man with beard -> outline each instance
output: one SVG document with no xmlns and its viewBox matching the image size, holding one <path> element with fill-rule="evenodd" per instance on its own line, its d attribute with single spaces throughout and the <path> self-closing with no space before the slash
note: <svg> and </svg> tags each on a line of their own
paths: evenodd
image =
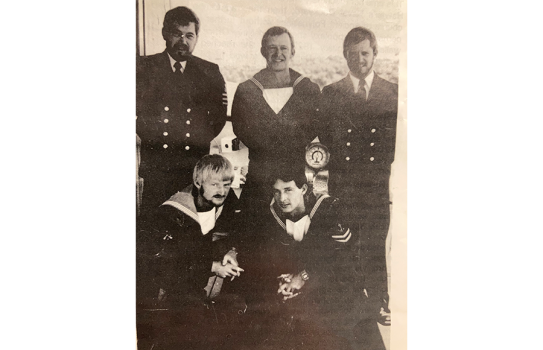
<svg viewBox="0 0 543 350">
<path fill-rule="evenodd" d="M 209 153 L 210 142 L 222 129 L 225 123 L 227 106 L 224 80 L 217 65 L 192 55 L 198 40 L 200 22 L 195 13 L 186 7 L 177 7 L 167 12 L 164 19 L 162 35 L 166 43 L 166 50 L 161 53 L 137 59 L 136 114 L 136 131 L 141 141 L 141 159 L 139 175 L 144 179 L 142 201 L 142 209 L 155 208 L 161 204 L 173 193 L 181 189 L 177 186 L 190 182 L 194 164 L 204 155 Z"/>
<path fill-rule="evenodd" d="M 365 287 L 375 320 L 388 325 L 388 317 L 380 317 L 379 313 L 385 314 L 388 310 L 388 301 L 385 244 L 390 218 L 389 181 L 395 148 L 398 96 L 398 86 L 379 77 L 373 70 L 374 60 L 378 53 L 377 42 L 374 33 L 364 27 L 358 27 L 351 30 L 345 38 L 343 53 L 350 71 L 347 77 L 323 88 L 322 130 L 319 134 L 320 141 L 330 148 L 330 193 L 341 198 L 346 204 L 348 223 L 350 228 L 360 233 L 359 250 L 360 264 L 365 280 Z"/>
<path fill-rule="evenodd" d="M 142 344 L 153 346 L 157 349 L 182 344 L 193 345 L 208 337 L 210 318 L 214 320 L 210 307 L 216 308 L 224 306 L 220 314 L 226 314 L 232 324 L 231 314 L 236 317 L 239 311 L 244 309 L 244 303 L 237 299 L 221 304 L 220 300 L 211 305 L 204 289 L 210 277 L 217 276 L 225 279 L 223 289 L 244 271 L 238 264 L 237 257 L 239 219 L 240 211 L 236 205 L 237 199 L 235 195 L 229 195 L 234 173 L 231 163 L 220 155 L 205 155 L 195 166 L 193 176 L 193 184 L 174 194 L 158 208 L 143 214 L 152 217 L 143 225 L 139 225 L 137 259 L 139 287 L 137 292 L 138 306 L 138 341 Z"/>
</svg>

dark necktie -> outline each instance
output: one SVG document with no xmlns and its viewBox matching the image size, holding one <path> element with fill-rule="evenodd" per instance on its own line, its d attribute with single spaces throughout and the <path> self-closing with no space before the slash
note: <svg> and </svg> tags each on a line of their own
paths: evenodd
<svg viewBox="0 0 543 350">
<path fill-rule="evenodd" d="M 182 66 L 180 62 L 176 61 L 174 65 L 175 71 L 174 73 L 177 75 L 181 75 L 182 73 Z"/>
<path fill-rule="evenodd" d="M 366 97 L 365 80 L 363 79 L 361 79 L 359 83 L 359 94 L 360 94 L 363 101 L 366 101 Z"/>
</svg>

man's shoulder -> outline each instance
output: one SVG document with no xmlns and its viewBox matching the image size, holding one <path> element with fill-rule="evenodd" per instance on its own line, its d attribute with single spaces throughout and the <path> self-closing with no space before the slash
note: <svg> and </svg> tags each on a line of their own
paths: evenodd
<svg viewBox="0 0 543 350">
<path fill-rule="evenodd" d="M 376 74 L 375 75 L 374 80 L 372 86 L 373 87 L 378 87 L 383 90 L 388 91 L 390 91 L 397 94 L 398 88 L 398 84 L 394 83 L 391 82 L 383 78 Z"/>
<path fill-rule="evenodd" d="M 342 79 L 336 82 L 330 84 L 324 87 L 322 92 L 325 94 L 343 93 L 348 90 L 349 85 L 348 85 L 350 82 L 348 76 L 347 76 Z"/>
<path fill-rule="evenodd" d="M 203 72 L 211 75 L 219 73 L 220 74 L 219 66 L 215 63 L 205 60 L 196 56 L 191 56 L 190 59 L 191 64 L 193 64 L 197 67 Z"/>
</svg>

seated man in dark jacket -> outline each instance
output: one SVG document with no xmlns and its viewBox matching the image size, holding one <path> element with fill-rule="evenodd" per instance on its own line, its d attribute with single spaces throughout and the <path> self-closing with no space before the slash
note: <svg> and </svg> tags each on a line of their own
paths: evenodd
<svg viewBox="0 0 543 350">
<path fill-rule="evenodd" d="M 185 343 L 181 336 L 206 338 L 208 329 L 210 305 L 207 301 L 205 288 L 211 276 L 216 276 L 232 280 L 244 271 L 237 263 L 236 235 L 240 211 L 236 204 L 237 197 L 229 194 L 234 174 L 232 165 L 227 159 L 219 155 L 206 155 L 195 166 L 192 185 L 175 194 L 158 208 L 140 219 L 137 245 L 138 253 L 138 338 L 151 338 L 151 341 L 174 342 L 178 345 Z M 174 327 L 181 327 L 182 331 L 175 331 Z M 168 332 L 173 334 L 164 336 Z"/>
<path fill-rule="evenodd" d="M 269 185 L 273 191 L 269 214 L 264 218 L 262 252 L 260 289 L 268 310 L 272 310 L 267 326 L 276 336 L 277 346 L 302 347 L 320 349 L 349 349 L 353 348 L 382 349 L 375 341 L 382 343 L 376 323 L 372 330 L 360 329 L 360 321 L 364 316 L 364 306 L 359 295 L 364 293 L 363 278 L 356 270 L 357 251 L 353 245 L 357 240 L 342 218 L 343 210 L 338 199 L 325 195 L 315 196 L 307 181 L 304 167 L 299 162 L 291 161 L 279 166 L 269 174 Z"/>
</svg>

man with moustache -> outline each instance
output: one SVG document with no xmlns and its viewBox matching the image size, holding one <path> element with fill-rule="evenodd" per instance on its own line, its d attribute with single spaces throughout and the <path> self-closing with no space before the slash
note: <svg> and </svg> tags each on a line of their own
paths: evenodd
<svg viewBox="0 0 543 350">
<path fill-rule="evenodd" d="M 136 114 L 136 131 L 141 141 L 141 159 L 139 175 L 144 179 L 142 201 L 142 209 L 155 208 L 161 204 L 173 193 L 179 190 L 178 185 L 191 182 L 192 167 L 202 156 L 209 153 L 210 142 L 222 129 L 225 123 L 227 106 L 224 80 L 217 65 L 192 55 L 198 40 L 200 22 L 195 13 L 186 7 L 177 7 L 167 12 L 164 19 L 162 35 L 166 43 L 166 50 L 161 53 L 137 59 Z"/>
<path fill-rule="evenodd" d="M 224 277 L 226 286 L 244 271 L 239 265 L 237 259 L 239 238 L 238 234 L 240 209 L 236 206 L 237 199 L 235 195 L 229 195 L 230 187 L 234 177 L 233 165 L 221 155 L 205 155 L 195 166 L 193 176 L 193 184 L 174 194 L 158 208 L 141 215 L 150 215 L 151 219 L 139 227 L 137 260 L 139 285 L 138 294 L 138 340 L 143 344 L 155 344 L 155 348 L 160 348 L 166 344 L 190 344 L 191 339 L 184 338 L 187 334 L 187 329 L 194 331 L 192 341 L 206 336 L 205 331 L 210 322 L 209 304 L 204 290 L 211 276 Z M 234 310 L 229 309 L 231 314 L 237 316 L 244 303 L 216 303 L 213 307 L 239 307 Z M 176 332 L 177 328 L 185 331 Z"/>
<path fill-rule="evenodd" d="M 379 77 L 373 70 L 374 61 L 378 53 L 377 42 L 373 32 L 363 27 L 356 27 L 345 36 L 343 53 L 350 70 L 347 77 L 324 88 L 321 121 L 322 130 L 319 134 L 320 141 L 330 148 L 331 157 L 329 166 L 330 174 L 330 193 L 341 198 L 345 201 L 350 228 L 360 233 L 359 251 L 361 275 L 365 280 L 365 291 L 368 295 L 370 308 L 378 321 L 388 324 L 388 317 L 379 317 L 379 313 L 388 313 L 388 300 L 385 243 L 388 231 L 390 218 L 389 181 L 392 163 L 394 159 L 398 97 L 398 86 Z"/>
</svg>

